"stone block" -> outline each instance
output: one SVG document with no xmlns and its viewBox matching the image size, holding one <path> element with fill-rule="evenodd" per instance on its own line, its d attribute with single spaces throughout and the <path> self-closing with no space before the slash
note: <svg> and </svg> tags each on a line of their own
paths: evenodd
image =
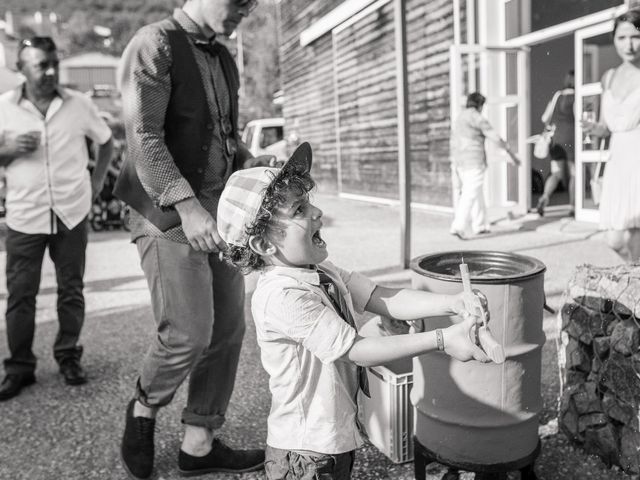
<svg viewBox="0 0 640 480">
<path fill-rule="evenodd" d="M 640 473 L 640 433 L 633 429 L 625 426 L 621 428 L 620 443 L 620 466 L 628 473 L 636 474 Z"/>
<path fill-rule="evenodd" d="M 591 355 L 589 349 L 584 345 L 574 338 L 570 337 L 566 349 L 566 368 L 569 370 L 576 370 L 585 373 L 589 373 L 591 366 Z"/>
<path fill-rule="evenodd" d="M 629 425 L 634 420 L 636 413 L 632 406 L 618 399 L 610 393 L 605 393 L 602 399 L 602 407 L 605 413 L 612 419 L 624 425 Z"/>
<path fill-rule="evenodd" d="M 598 413 L 603 412 L 600 398 L 599 397 L 596 384 L 592 382 L 587 382 L 579 386 L 573 391 L 572 396 L 576 406 L 577 413 L 580 415 L 591 413 Z"/>
<path fill-rule="evenodd" d="M 600 359 L 605 359 L 608 355 L 610 348 L 610 336 L 604 336 L 602 337 L 597 337 L 593 339 L 593 349 L 596 357 Z"/>
<path fill-rule="evenodd" d="M 627 357 L 617 352 L 611 352 L 610 356 L 604 363 L 600 373 L 601 380 L 601 384 L 607 390 L 625 402 L 631 405 L 637 405 L 638 399 L 640 399 L 640 381 L 630 357 Z"/>
<path fill-rule="evenodd" d="M 604 413 L 590 413 L 583 415 L 579 416 L 578 421 L 578 431 L 581 433 L 586 435 L 586 431 L 590 429 L 598 429 L 608 424 L 607 417 Z"/>
<path fill-rule="evenodd" d="M 640 337 L 635 320 L 629 319 L 618 323 L 613 330 L 610 343 L 612 349 L 625 356 L 629 356 L 637 352 L 640 341 Z"/>
<path fill-rule="evenodd" d="M 584 438 L 584 448 L 586 452 L 597 455 L 609 466 L 615 464 L 619 464 L 619 454 L 618 441 L 615 429 L 611 424 L 606 423 L 596 428 L 589 428 L 585 431 Z"/>
</svg>

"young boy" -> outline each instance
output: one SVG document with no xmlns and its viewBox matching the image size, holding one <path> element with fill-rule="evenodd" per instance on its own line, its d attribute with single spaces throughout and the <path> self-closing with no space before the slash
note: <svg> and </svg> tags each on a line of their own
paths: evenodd
<svg viewBox="0 0 640 480">
<path fill-rule="evenodd" d="M 310 203 L 308 194 L 315 184 L 310 176 L 311 147 L 304 142 L 281 169 L 260 167 L 238 171 L 231 176 L 220 198 L 217 218 L 219 234 L 228 245 L 227 257 L 246 273 L 257 270 L 262 272 L 252 299 L 252 309 L 263 366 L 269 375 L 272 404 L 269 416 L 265 468 L 268 479 L 349 479 L 356 449 L 363 444 L 357 418 L 356 397 L 359 387 L 367 394 L 368 386 L 364 367 L 383 364 L 399 358 L 418 355 L 438 349 L 462 361 L 471 360 L 488 361 L 487 356 L 469 339 L 477 319 L 469 314 L 462 322 L 442 330 L 387 337 L 359 337 L 353 322 L 353 311 L 367 311 L 407 321 L 430 316 L 466 314 L 462 295 L 438 295 L 422 291 L 381 287 L 357 272 L 348 272 L 327 262 L 327 247 L 321 236 L 322 211 Z"/>
</svg>

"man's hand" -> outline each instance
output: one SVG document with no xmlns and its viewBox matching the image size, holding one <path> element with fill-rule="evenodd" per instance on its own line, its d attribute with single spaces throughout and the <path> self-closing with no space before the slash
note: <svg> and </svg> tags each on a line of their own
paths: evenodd
<svg viewBox="0 0 640 480">
<path fill-rule="evenodd" d="M 4 150 L 6 155 L 21 156 L 31 153 L 37 149 L 40 144 L 41 132 L 37 131 L 32 131 L 13 136 L 14 135 L 5 135 Z"/>
<path fill-rule="evenodd" d="M 462 322 L 451 326 L 443 330 L 444 350 L 450 356 L 460 361 L 468 361 L 473 359 L 485 363 L 490 361 L 489 357 L 479 347 L 475 345 L 475 333 L 476 323 L 480 321 L 479 317 L 473 315 L 463 314 L 464 318 Z"/>
<path fill-rule="evenodd" d="M 192 247 L 198 251 L 211 252 L 222 251 L 226 250 L 227 246 L 220 236 L 217 229 L 217 223 L 209 213 L 202 207 L 200 203 L 195 197 L 191 197 L 175 204 L 175 207 L 182 221 L 182 227 L 186 237 Z"/>
</svg>

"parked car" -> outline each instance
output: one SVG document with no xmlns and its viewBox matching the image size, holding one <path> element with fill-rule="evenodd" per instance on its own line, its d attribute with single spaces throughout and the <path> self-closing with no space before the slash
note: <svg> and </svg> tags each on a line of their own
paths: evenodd
<svg viewBox="0 0 640 480">
<path fill-rule="evenodd" d="M 242 134 L 242 139 L 250 151 L 254 156 L 265 155 L 274 155 L 279 160 L 284 162 L 287 158 L 287 145 L 284 136 L 284 119 L 280 117 L 251 120 L 247 123 Z"/>
</svg>

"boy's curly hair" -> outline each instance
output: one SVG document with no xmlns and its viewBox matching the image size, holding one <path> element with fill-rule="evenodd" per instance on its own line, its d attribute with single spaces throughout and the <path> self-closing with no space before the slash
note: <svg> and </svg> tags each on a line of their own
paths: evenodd
<svg viewBox="0 0 640 480">
<path fill-rule="evenodd" d="M 246 231 L 249 236 L 265 236 L 274 225 L 274 216 L 276 209 L 285 204 L 289 194 L 300 195 L 307 194 L 316 186 L 308 171 L 303 173 L 294 169 L 283 169 L 275 175 L 274 179 L 266 189 L 262 203 L 254 221 L 246 227 Z M 266 265 L 262 257 L 252 250 L 247 242 L 244 246 L 229 245 L 224 254 L 225 259 L 233 264 L 246 274 L 256 270 L 262 270 Z"/>
</svg>

